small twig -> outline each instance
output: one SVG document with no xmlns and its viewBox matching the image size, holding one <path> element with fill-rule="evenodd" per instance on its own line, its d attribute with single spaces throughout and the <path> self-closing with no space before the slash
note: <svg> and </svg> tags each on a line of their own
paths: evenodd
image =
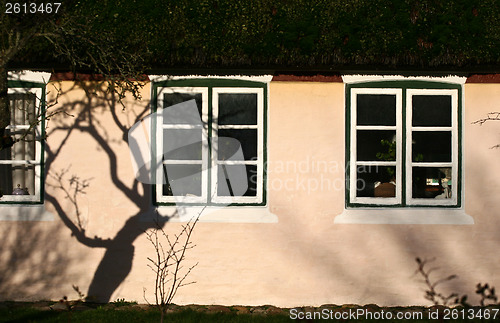
<svg viewBox="0 0 500 323">
<path fill-rule="evenodd" d="M 490 121 L 499 121 L 500 119 L 500 112 L 489 112 L 486 117 L 472 122 L 472 124 L 477 124 L 482 125 L 487 122 Z"/>
<path fill-rule="evenodd" d="M 54 188 L 59 189 L 64 193 L 64 198 L 70 201 L 73 206 L 75 210 L 77 225 L 80 231 L 83 232 L 85 231 L 85 227 L 82 220 L 82 214 L 80 209 L 78 200 L 80 196 L 86 194 L 86 189 L 89 187 L 91 178 L 89 179 L 81 179 L 77 175 L 73 175 L 68 179 L 66 179 L 66 174 L 68 173 L 71 166 L 67 167 L 69 168 L 63 169 L 59 172 L 49 172 L 48 175 L 55 180 L 58 184 L 53 184 L 47 183 L 46 185 Z M 66 181 L 69 185 L 65 184 Z"/>
</svg>

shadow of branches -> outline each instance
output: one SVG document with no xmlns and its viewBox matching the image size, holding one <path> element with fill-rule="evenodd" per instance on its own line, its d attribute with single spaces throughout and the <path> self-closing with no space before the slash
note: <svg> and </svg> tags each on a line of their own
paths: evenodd
<svg viewBox="0 0 500 323">
<path fill-rule="evenodd" d="M 13 222 L 3 226 L 0 232 L 0 274 L 0 297 L 7 300 L 14 299 L 36 300 L 37 296 L 53 286 L 60 286 L 66 283 L 66 265 L 70 259 L 65 246 L 57 238 L 64 229 L 60 226 L 54 226 L 41 222 Z"/>
<path fill-rule="evenodd" d="M 438 268 L 434 267 L 429 268 L 429 263 L 433 262 L 436 259 L 422 259 L 418 257 L 414 260 L 417 262 L 418 268 L 416 272 L 422 277 L 422 281 L 426 287 L 425 293 L 424 297 L 435 305 L 450 306 L 460 305 L 466 307 L 474 306 L 469 303 L 469 296 L 466 294 L 460 296 L 458 293 L 454 292 L 448 295 L 444 294 L 438 290 L 439 285 L 448 282 L 457 278 L 457 275 L 452 274 L 442 278 L 431 278 L 431 273 L 435 272 Z M 479 297 L 479 305 L 482 307 L 494 305 L 499 306 L 498 297 L 496 294 L 495 287 L 491 286 L 487 283 L 483 284 L 479 282 L 476 286 L 475 292 Z"/>
<path fill-rule="evenodd" d="M 62 92 L 71 98 L 67 102 L 63 102 L 56 108 L 63 110 L 64 114 L 56 114 L 49 120 L 47 134 L 49 139 L 46 148 L 47 186 L 51 188 L 46 194 L 46 200 L 50 202 L 61 220 L 77 241 L 87 247 L 105 249 L 104 255 L 96 269 L 92 280 L 86 293 L 88 299 L 93 301 L 108 302 L 111 298 L 113 293 L 129 274 L 131 270 L 135 252 L 134 241 L 149 228 L 156 227 L 156 223 L 140 222 L 140 215 L 150 211 L 150 189 L 147 185 L 137 182 L 130 172 L 127 177 L 121 173 L 119 167 L 119 157 L 115 149 L 116 145 L 126 145 L 128 128 L 149 113 L 149 106 L 141 107 L 140 112 L 136 109 L 126 109 L 120 103 L 116 92 L 107 88 L 106 82 L 76 82 Z M 114 236 L 103 237 L 91 232 L 87 227 L 87 222 L 82 213 L 81 198 L 90 187 L 94 179 L 98 180 L 107 177 L 111 180 L 112 187 L 105 188 L 104 193 L 118 190 L 135 206 L 129 214 L 122 214 L 120 218 L 127 218 Z M 94 170 L 92 178 L 84 178 L 77 175 L 79 170 L 73 167 L 71 171 L 77 174 L 71 174 L 67 166 L 57 167 L 66 161 L 67 155 L 63 152 L 69 142 L 74 145 L 72 135 L 85 135 L 85 142 L 80 141 L 81 148 L 90 154 L 96 151 L 106 154 L 104 161 L 91 166 Z M 108 130 L 110 120 L 112 120 L 112 126 L 118 129 L 121 136 L 117 138 L 112 136 Z M 61 82 L 55 86 L 67 87 L 69 82 Z M 58 143 L 52 143 L 51 137 L 58 137 Z M 106 216 L 103 214 L 93 214 L 92 216 Z M 164 225 L 166 221 L 159 221 Z M 113 129 L 113 134 L 118 133 Z"/>
</svg>

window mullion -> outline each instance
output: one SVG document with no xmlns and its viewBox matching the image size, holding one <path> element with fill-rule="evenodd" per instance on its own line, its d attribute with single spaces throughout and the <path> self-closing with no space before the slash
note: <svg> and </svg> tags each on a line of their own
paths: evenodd
<svg viewBox="0 0 500 323">
<path fill-rule="evenodd" d="M 398 162 L 396 161 L 356 161 L 356 166 L 397 166 Z"/>
<path fill-rule="evenodd" d="M 403 133 L 404 127 L 404 111 L 403 113 L 404 101 L 403 92 L 400 88 L 396 94 L 396 143 L 397 147 L 396 152 L 396 197 L 398 204 L 404 204 L 403 195 L 404 186 L 403 173 L 402 165 L 404 164 L 404 154 L 403 150 L 404 144 L 404 137 Z"/>
<path fill-rule="evenodd" d="M 412 127 L 412 131 L 421 131 L 428 132 L 445 131 L 453 131 L 453 127 Z"/>
<path fill-rule="evenodd" d="M 452 187 L 452 200 L 454 200 L 454 203 L 457 204 L 459 200 L 459 192 L 458 188 L 459 180 L 459 165 L 460 167 L 459 158 L 459 126 L 459 106 L 460 108 L 459 101 L 458 90 L 456 90 L 451 93 L 452 101 L 452 145 L 451 149 L 452 155 L 452 181 L 455 181 L 455 183 Z"/>
<path fill-rule="evenodd" d="M 357 113 L 356 109 L 357 105 L 357 92 L 355 92 L 355 89 L 351 89 L 350 93 L 351 105 L 349 108 L 350 110 L 350 148 L 350 177 L 349 186 L 350 202 L 352 203 L 356 202 L 357 196 L 357 186 L 356 188 L 357 180 L 357 168 L 356 164 L 357 160 L 357 138 L 356 134 L 357 130 Z"/>
<path fill-rule="evenodd" d="M 397 126 L 372 126 L 360 125 L 356 125 L 356 130 L 397 130 Z"/>
<path fill-rule="evenodd" d="M 208 202 L 212 203 L 213 198 L 216 198 L 217 194 L 217 162 L 218 154 L 217 156 L 218 142 L 218 124 L 217 122 L 219 113 L 218 112 L 218 93 L 214 93 L 213 87 L 210 87 L 209 94 L 209 113 L 210 121 L 209 119 L 210 131 L 210 137 L 209 162 L 211 166 L 208 176 L 209 180 L 208 187 L 209 194 L 208 198 Z"/>
<path fill-rule="evenodd" d="M 204 141 L 202 144 L 202 178 L 201 182 L 202 188 L 201 187 L 202 197 L 205 203 L 210 203 L 210 168 L 209 166 L 211 162 L 211 149 L 212 145 L 211 140 L 211 88 L 209 87 L 204 89 L 202 96 L 202 130 Z"/>
<path fill-rule="evenodd" d="M 218 125 L 218 129 L 258 129 L 258 125 Z"/>
<path fill-rule="evenodd" d="M 412 177 L 413 172 L 412 151 L 412 137 L 413 132 L 412 123 L 412 95 L 407 94 L 407 89 L 405 89 L 406 101 L 405 99 L 406 104 L 405 108 L 406 116 L 406 134 L 405 138 L 406 142 L 406 148 L 405 157 L 406 161 L 405 163 L 406 167 L 405 172 L 405 183 L 406 185 L 405 190 L 406 194 L 405 199 L 405 205 L 411 204 L 409 202 L 412 198 Z"/>
</svg>

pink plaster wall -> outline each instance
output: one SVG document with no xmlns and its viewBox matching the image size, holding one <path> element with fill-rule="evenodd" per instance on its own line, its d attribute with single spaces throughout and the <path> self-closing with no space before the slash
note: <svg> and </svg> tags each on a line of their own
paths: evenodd
<svg viewBox="0 0 500 323">
<path fill-rule="evenodd" d="M 345 111 L 344 84 L 323 82 L 271 82 L 269 90 L 268 173 L 268 203 L 270 211 L 277 215 L 279 223 L 199 223 L 194 234 L 195 248 L 188 253 L 187 264 L 200 262 L 190 277 L 197 283 L 181 289 L 174 302 L 179 303 L 297 306 L 345 303 L 391 305 L 430 304 L 424 298 L 424 287 L 416 271 L 415 257 L 436 258 L 435 279 L 456 273 L 460 278 L 442 285 L 442 291 L 474 294 L 475 283 L 487 282 L 500 287 L 500 264 L 496 258 L 499 243 L 500 215 L 497 205 L 500 188 L 500 177 L 497 172 L 500 150 L 488 148 L 500 142 L 500 123 L 493 122 L 480 126 L 470 123 L 497 109 L 500 101 L 500 84 L 465 84 L 464 147 L 465 210 L 474 218 L 475 225 L 394 225 L 334 224 L 333 219 L 344 210 Z M 121 298 L 143 302 L 143 287 L 147 288 L 146 295 L 152 300 L 154 276 L 147 266 L 147 258 L 155 254 L 145 236 L 137 233 L 149 226 L 133 217 L 147 208 L 150 200 L 140 187 L 135 186 L 127 144 L 123 140 L 123 134 L 133 123 L 134 117 L 147 107 L 150 90 L 149 83 L 143 88 L 143 101 L 126 100 L 126 110 L 115 104 L 116 117 L 125 128 L 120 129 L 110 112 L 109 101 L 101 100 L 72 87 L 72 82 L 62 82 L 63 91 L 70 91 L 60 98 L 58 106 L 71 105 L 73 117 L 60 113 L 49 122 L 48 148 L 52 151 L 60 150 L 51 165 L 49 175 L 69 167 L 68 173 L 90 181 L 85 195 L 78 200 L 86 235 L 74 235 L 50 201 L 46 208 L 56 215 L 53 222 L 0 222 L 1 249 L 2 285 L 1 299 L 57 299 L 63 296 L 76 297 L 70 285 L 77 285 L 86 292 L 108 244 L 93 237 L 116 239 L 116 235 L 133 245 L 133 262 L 129 273 L 111 296 L 111 301 Z M 47 185 L 47 193 L 56 199 L 67 216 L 75 221 L 75 208 L 59 189 Z M 92 108 L 92 124 L 96 125 L 97 137 L 89 134 L 88 114 L 78 119 L 80 112 L 89 104 Z M 180 230 L 180 223 L 167 223 L 165 230 L 173 234 Z M 110 151 L 116 158 L 116 173 L 110 171 Z M 114 257 L 119 258 L 131 251 L 124 245 L 122 254 L 119 248 Z M 57 185 L 56 181 L 49 176 L 46 184 Z M 119 266 L 120 259 L 105 266 Z M 72 129 L 76 121 L 80 129 Z"/>
</svg>

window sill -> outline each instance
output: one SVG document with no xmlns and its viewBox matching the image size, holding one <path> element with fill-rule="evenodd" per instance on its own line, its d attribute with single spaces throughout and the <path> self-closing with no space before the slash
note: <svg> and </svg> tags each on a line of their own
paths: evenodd
<svg viewBox="0 0 500 323">
<path fill-rule="evenodd" d="M 0 221 L 54 221 L 54 215 L 46 210 L 44 204 L 30 205 L 11 204 L 9 205 L 5 204 L 0 206 Z"/>
<path fill-rule="evenodd" d="M 177 207 L 173 206 L 164 206 L 154 207 L 152 206 L 149 212 L 146 213 L 141 216 L 141 221 L 149 222 L 154 221 L 156 216 L 160 216 L 162 221 L 175 222 L 187 222 L 200 214 L 199 222 L 228 223 L 278 223 L 278 217 L 270 211 L 268 207 L 264 206 L 261 207 L 251 206 L 222 207 L 210 206 L 205 207 L 201 206 L 180 207 L 177 213 Z"/>
<path fill-rule="evenodd" d="M 396 209 L 384 208 L 380 209 L 372 208 L 365 208 L 361 209 L 345 209 L 343 213 L 335 217 L 334 224 L 440 224 L 469 225 L 474 224 L 473 218 L 462 209 L 430 208 L 400 208 Z"/>
</svg>

